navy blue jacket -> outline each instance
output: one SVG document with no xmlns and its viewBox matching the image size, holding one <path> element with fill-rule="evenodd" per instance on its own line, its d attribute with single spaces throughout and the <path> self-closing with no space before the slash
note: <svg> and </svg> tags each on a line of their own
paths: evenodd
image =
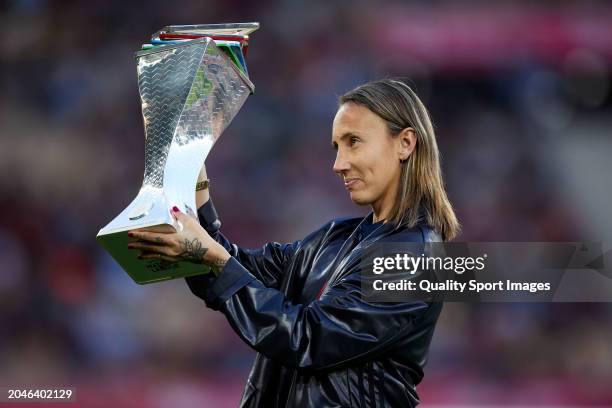
<svg viewBox="0 0 612 408">
<path fill-rule="evenodd" d="M 363 299 L 361 285 L 360 256 L 372 243 L 393 242 L 440 242 L 439 235 L 424 224 L 411 228 L 394 229 L 387 223 L 371 229 L 372 213 L 364 218 L 339 219 L 331 221 L 302 240 L 290 244 L 269 243 L 256 250 L 243 249 L 231 243 L 219 231 L 220 223 L 213 205 L 210 201 L 198 210 L 199 222 L 232 256 L 217 279 L 211 274 L 185 278 L 191 291 L 206 302 L 207 306 L 224 314 L 233 329 L 246 343 L 258 352 L 243 394 L 240 407 L 413 407 L 419 403 L 416 386 L 421 380 L 434 328 L 442 307 L 441 303 L 412 302 L 402 303 L 373 303 Z"/>
</svg>

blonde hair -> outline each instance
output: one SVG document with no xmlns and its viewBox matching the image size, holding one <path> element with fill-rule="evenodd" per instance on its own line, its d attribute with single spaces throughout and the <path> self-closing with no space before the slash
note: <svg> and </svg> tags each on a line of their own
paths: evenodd
<svg viewBox="0 0 612 408">
<path fill-rule="evenodd" d="M 364 106 L 383 119 L 387 124 L 392 138 L 405 129 L 413 128 L 417 141 L 415 148 L 408 159 L 401 162 L 401 173 L 397 197 L 389 219 L 398 229 L 402 224 L 413 228 L 421 219 L 421 215 L 425 215 L 427 223 L 439 233 L 445 242 L 453 238 L 460 232 L 460 226 L 444 188 L 438 148 L 432 123 L 427 109 L 418 97 L 408 85 L 396 79 L 384 79 L 366 83 L 346 93 L 339 98 L 339 105 L 350 102 Z"/>
</svg>

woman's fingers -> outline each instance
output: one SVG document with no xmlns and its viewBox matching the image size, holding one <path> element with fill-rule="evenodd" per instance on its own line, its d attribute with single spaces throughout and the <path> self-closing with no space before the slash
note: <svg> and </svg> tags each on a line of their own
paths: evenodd
<svg viewBox="0 0 612 408">
<path fill-rule="evenodd" d="M 184 226 L 173 233 L 167 233 L 150 231 L 134 230 L 128 232 L 128 236 L 134 239 L 128 243 L 128 248 L 139 250 L 143 252 L 141 259 L 162 259 L 170 262 L 187 261 L 198 263 L 203 263 L 205 255 L 211 247 L 215 243 L 195 219 L 195 212 L 191 216 L 186 213 L 182 213 L 177 207 L 173 207 L 172 212 L 177 224 Z"/>
<path fill-rule="evenodd" d="M 170 256 L 176 255 L 172 249 L 168 246 L 155 244 L 145 241 L 135 241 L 128 244 L 128 249 L 138 249 L 144 251 L 152 252 Z"/>
<path fill-rule="evenodd" d="M 166 245 L 169 243 L 167 238 L 163 236 L 165 234 L 156 232 L 136 231 L 129 231 L 128 236 L 144 241 L 152 242 L 159 245 Z"/>
<path fill-rule="evenodd" d="M 177 262 L 180 260 L 173 257 L 165 255 L 159 253 L 149 252 L 143 252 L 145 253 L 141 253 L 138 257 L 140 259 L 148 259 L 161 260 L 169 262 Z"/>
</svg>

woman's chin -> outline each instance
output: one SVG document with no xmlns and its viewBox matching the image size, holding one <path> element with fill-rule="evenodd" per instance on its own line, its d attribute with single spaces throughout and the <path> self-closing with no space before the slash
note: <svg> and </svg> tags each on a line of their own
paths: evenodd
<svg viewBox="0 0 612 408">
<path fill-rule="evenodd" d="M 370 200 L 361 193 L 361 195 L 359 191 L 353 191 L 349 193 L 351 199 L 355 204 L 360 205 L 368 205 L 372 202 Z"/>
</svg>

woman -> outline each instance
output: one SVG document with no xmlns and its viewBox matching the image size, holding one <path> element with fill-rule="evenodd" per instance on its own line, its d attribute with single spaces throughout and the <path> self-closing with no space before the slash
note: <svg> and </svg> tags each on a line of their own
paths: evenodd
<svg viewBox="0 0 612 408">
<path fill-rule="evenodd" d="M 258 353 L 242 398 L 242 407 L 412 407 L 419 403 L 415 387 L 423 378 L 423 368 L 441 304 L 424 302 L 376 303 L 366 301 L 361 292 L 360 256 L 370 245 L 388 242 L 424 242 L 449 240 L 457 234 L 459 226 L 443 187 L 437 146 L 430 118 L 423 104 L 409 87 L 400 81 L 386 79 L 364 84 L 342 96 L 333 124 L 332 144 L 337 153 L 333 169 L 342 179 L 352 201 L 360 205 L 371 205 L 372 212 L 364 218 L 335 219 L 303 239 L 289 244 L 268 243 L 258 250 L 244 249 L 232 244 L 219 232 L 220 224 L 207 192 L 199 193 L 198 199 L 203 205 L 198 209 L 199 221 L 173 208 L 173 214 L 185 226 L 180 233 L 164 234 L 133 231 L 129 234 L 138 239 L 129 246 L 141 250 L 142 258 L 159 258 L 171 261 L 185 260 L 210 266 L 214 273 L 186 278 L 191 291 L 206 302 L 207 306 L 224 314 L 237 334 Z"/>
</svg>

